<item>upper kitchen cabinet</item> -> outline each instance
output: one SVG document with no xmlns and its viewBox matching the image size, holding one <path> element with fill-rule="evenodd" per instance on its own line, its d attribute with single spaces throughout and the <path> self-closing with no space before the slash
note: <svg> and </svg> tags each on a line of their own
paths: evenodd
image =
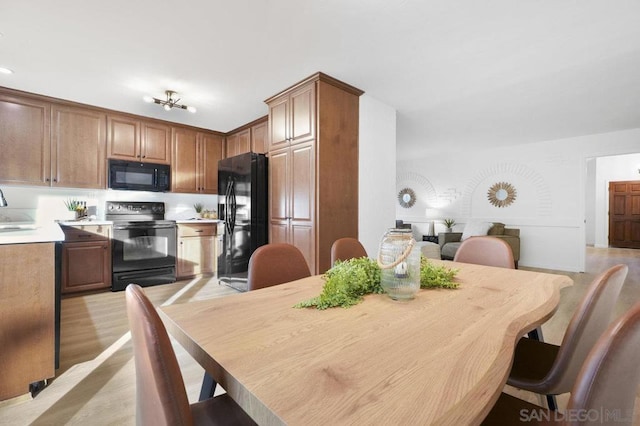
<svg viewBox="0 0 640 426">
<path fill-rule="evenodd" d="M 80 188 L 106 188 L 105 158 L 106 154 L 105 143 L 105 132 L 106 114 L 88 109 L 54 105 L 52 109 L 51 182 L 52 186 Z"/>
<path fill-rule="evenodd" d="M 0 181 L 7 183 L 33 185 L 49 185 L 51 174 L 50 128 L 51 108 L 49 103 L 11 95 L 0 92 L 0 150 L 2 157 L 2 165 L 0 169 Z"/>
<path fill-rule="evenodd" d="M 200 193 L 217 194 L 218 190 L 218 163 L 223 157 L 223 137 L 219 134 L 200 132 L 198 136 L 199 151 L 200 159 L 197 172 L 200 178 Z"/>
<path fill-rule="evenodd" d="M 295 144 L 315 139 L 316 131 L 316 107 L 315 103 L 316 95 L 316 85 L 307 83 L 290 89 L 266 101 L 269 107 L 269 151 Z"/>
<path fill-rule="evenodd" d="M 246 153 L 251 151 L 251 140 L 250 129 L 245 129 L 240 131 L 234 132 L 226 136 L 226 158 Z"/>
<path fill-rule="evenodd" d="M 174 127 L 172 131 L 173 146 L 172 167 L 172 192 L 200 193 L 217 194 L 217 181 L 218 161 L 223 158 L 223 135 L 211 132 L 199 132 L 192 129 L 181 127 Z"/>
<path fill-rule="evenodd" d="M 313 274 L 324 273 L 331 265 L 330 254 L 333 241 L 343 237 L 358 237 L 358 179 L 359 97 L 362 91 L 322 73 L 317 73 L 265 101 L 269 108 L 269 219 L 270 243 L 291 243 L 301 250 Z"/>
<path fill-rule="evenodd" d="M 265 116 L 244 125 L 230 132 L 226 136 L 226 158 L 232 157 L 238 155 L 249 152 L 262 153 L 266 153 L 268 148 L 267 138 L 268 136 L 268 117 Z"/>
<path fill-rule="evenodd" d="M 110 114 L 107 119 L 108 135 L 108 158 L 163 164 L 171 164 L 171 128 L 161 123 L 141 120 L 128 116 Z"/>
<path fill-rule="evenodd" d="M 94 109 L 70 106 L 64 103 L 47 102 L 48 98 L 22 95 L 6 88 L 0 91 L 0 151 L 2 155 L 3 165 L 0 169 L 0 181 L 5 183 L 82 188 L 105 188 L 105 132 L 106 114 Z"/>
<path fill-rule="evenodd" d="M 268 152 L 268 121 L 265 117 L 260 123 L 256 124 L 251 127 L 251 150 L 256 153 L 264 153 Z"/>
</svg>

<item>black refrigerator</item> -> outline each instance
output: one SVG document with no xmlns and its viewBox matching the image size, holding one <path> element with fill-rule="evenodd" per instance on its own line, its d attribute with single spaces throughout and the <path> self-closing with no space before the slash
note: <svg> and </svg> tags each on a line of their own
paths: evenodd
<svg viewBox="0 0 640 426">
<path fill-rule="evenodd" d="M 224 221 L 224 232 L 221 251 L 218 256 L 217 276 L 220 282 L 241 291 L 248 291 L 247 276 L 249 259 L 254 250 L 268 242 L 268 213 L 267 209 L 268 189 L 267 159 L 264 154 L 247 153 L 221 160 L 218 164 L 218 176 L 219 218 Z"/>
</svg>

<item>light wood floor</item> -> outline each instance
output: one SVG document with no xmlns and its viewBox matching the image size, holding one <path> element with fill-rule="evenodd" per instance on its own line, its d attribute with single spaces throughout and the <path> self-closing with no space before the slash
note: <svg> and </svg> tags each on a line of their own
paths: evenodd
<svg viewBox="0 0 640 426">
<path fill-rule="evenodd" d="M 135 379 L 132 349 L 130 344 L 123 292 L 105 292 L 64 298 L 62 302 L 61 351 L 61 366 L 56 372 L 56 378 L 34 400 L 27 396 L 0 403 L 0 425 L 131 425 L 135 424 Z M 563 290 L 561 303 L 555 316 L 542 327 L 546 341 L 559 344 L 575 307 L 586 287 L 597 273 L 617 263 L 629 264 L 629 272 L 617 308 L 617 314 L 621 314 L 636 301 L 640 300 L 640 250 L 587 248 L 587 273 L 567 273 L 574 281 L 574 285 Z M 235 290 L 219 285 L 215 279 L 205 278 L 165 285 L 144 288 L 154 305 L 180 303 L 234 294 Z M 190 401 L 197 400 L 203 373 L 202 369 L 178 344 L 174 344 L 185 382 Z M 508 389 L 512 393 L 542 405 L 542 400 L 534 394 Z M 640 426 L 640 398 L 636 406 L 636 424 Z M 559 396 L 560 408 L 566 404 L 567 396 Z"/>
</svg>

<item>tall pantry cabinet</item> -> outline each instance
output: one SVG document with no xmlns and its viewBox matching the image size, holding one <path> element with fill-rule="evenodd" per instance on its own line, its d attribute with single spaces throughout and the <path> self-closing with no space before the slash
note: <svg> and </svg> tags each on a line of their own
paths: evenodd
<svg viewBox="0 0 640 426">
<path fill-rule="evenodd" d="M 344 237 L 358 237 L 358 144 L 359 96 L 364 92 L 322 73 L 317 73 L 265 101 L 269 108 L 268 148 L 269 164 L 269 227 L 271 243 L 291 243 L 301 250 L 313 274 L 323 273 L 330 268 L 330 247 L 336 239 Z"/>
</svg>

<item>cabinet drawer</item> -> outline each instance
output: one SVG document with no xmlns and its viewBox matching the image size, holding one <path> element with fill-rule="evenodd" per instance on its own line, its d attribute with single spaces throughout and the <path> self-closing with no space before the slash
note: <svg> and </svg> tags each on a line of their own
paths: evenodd
<svg viewBox="0 0 640 426">
<path fill-rule="evenodd" d="M 178 224 L 178 237 L 216 236 L 216 224 Z"/>
<path fill-rule="evenodd" d="M 78 242 L 87 241 L 108 240 L 111 235 L 111 225 L 77 225 L 75 226 L 62 226 L 62 229 L 65 235 L 65 242 Z"/>
</svg>

